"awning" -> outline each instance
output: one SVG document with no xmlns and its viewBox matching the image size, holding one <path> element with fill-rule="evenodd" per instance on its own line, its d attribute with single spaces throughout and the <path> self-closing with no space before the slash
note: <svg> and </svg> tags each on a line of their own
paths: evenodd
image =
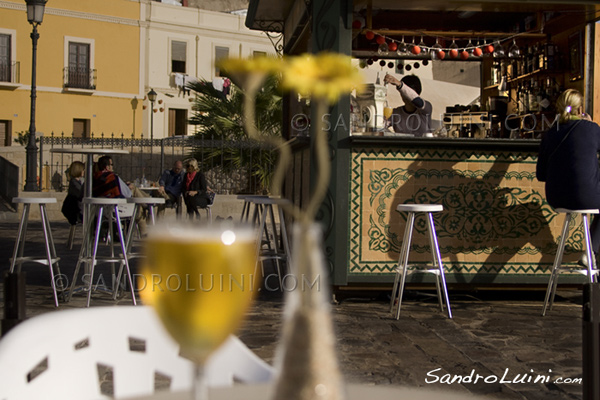
<svg viewBox="0 0 600 400">
<path fill-rule="evenodd" d="M 600 2 L 587 0 L 560 1 L 556 0 L 506 0 L 502 1 L 488 0 L 420 0 L 416 1 L 364 0 L 355 0 L 353 4 L 354 16 L 361 15 L 369 20 L 371 29 L 404 30 L 425 30 L 453 32 L 466 34 L 473 31 L 514 33 L 528 28 L 527 23 L 542 24 L 544 19 L 553 19 L 560 17 L 562 24 L 584 23 L 600 19 Z M 252 29 L 282 32 L 284 24 L 295 1 L 291 0 L 251 0 L 245 25 Z"/>
</svg>

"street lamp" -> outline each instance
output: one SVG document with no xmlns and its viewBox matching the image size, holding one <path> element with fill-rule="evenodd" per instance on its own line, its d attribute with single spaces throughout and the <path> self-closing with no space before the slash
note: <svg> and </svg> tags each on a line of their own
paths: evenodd
<svg viewBox="0 0 600 400">
<path fill-rule="evenodd" d="M 27 18 L 29 23 L 33 26 L 33 30 L 30 36 L 32 40 L 32 68 L 31 91 L 31 104 L 30 115 L 29 138 L 26 148 L 26 176 L 25 191 L 38 191 L 36 170 L 37 164 L 36 130 L 35 121 L 36 91 L 36 74 L 37 52 L 37 43 L 39 36 L 37 30 L 37 26 L 42 23 L 45 6 L 47 0 L 25 0 L 27 7 Z"/>
<path fill-rule="evenodd" d="M 151 88 L 147 95 L 149 100 L 151 103 L 151 143 L 153 140 L 153 125 L 154 101 L 155 103 L 157 97 L 157 93 Z"/>
</svg>

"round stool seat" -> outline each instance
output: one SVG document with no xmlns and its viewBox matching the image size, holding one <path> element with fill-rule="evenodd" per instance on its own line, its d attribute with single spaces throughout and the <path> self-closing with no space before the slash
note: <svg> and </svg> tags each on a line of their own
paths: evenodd
<svg viewBox="0 0 600 400">
<path fill-rule="evenodd" d="M 123 198 L 84 198 L 82 202 L 86 204 L 107 205 L 116 205 L 127 204 L 127 199 Z"/>
<path fill-rule="evenodd" d="M 437 204 L 399 204 L 396 209 L 397 211 L 402 212 L 436 212 L 443 211 L 443 205 Z"/>
<path fill-rule="evenodd" d="M 164 198 L 146 197 L 130 197 L 132 198 L 127 198 L 127 203 L 138 204 L 162 204 L 166 203 Z"/>
<path fill-rule="evenodd" d="M 44 204 L 57 203 L 57 202 L 56 198 L 48 197 L 14 197 L 12 200 L 13 203 L 32 204 Z"/>
<path fill-rule="evenodd" d="M 554 210 L 558 213 L 571 213 L 590 214 L 599 214 L 600 210 L 596 209 L 583 209 L 575 210 L 563 208 L 557 208 Z"/>
</svg>

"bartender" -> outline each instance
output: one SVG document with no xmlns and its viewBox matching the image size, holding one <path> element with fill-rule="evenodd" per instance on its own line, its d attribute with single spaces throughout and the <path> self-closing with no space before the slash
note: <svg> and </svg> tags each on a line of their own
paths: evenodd
<svg viewBox="0 0 600 400">
<path fill-rule="evenodd" d="M 404 102 L 404 105 L 393 109 L 392 115 L 389 122 L 396 133 L 406 133 L 413 134 L 417 137 L 421 137 L 428 133 L 432 132 L 431 126 L 432 104 L 428 101 L 420 97 L 422 88 L 420 79 L 415 75 L 408 75 L 399 80 L 387 73 L 384 79 L 384 83 L 395 85 L 401 96 Z"/>
</svg>

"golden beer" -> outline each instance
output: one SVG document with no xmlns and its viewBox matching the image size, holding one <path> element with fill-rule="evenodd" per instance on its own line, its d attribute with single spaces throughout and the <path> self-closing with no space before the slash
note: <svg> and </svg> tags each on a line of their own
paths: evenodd
<svg viewBox="0 0 600 400">
<path fill-rule="evenodd" d="M 218 229 L 211 231 L 195 231 L 191 229 L 172 230 L 157 232 L 149 236 L 146 242 L 146 257 L 143 269 L 143 279 L 139 282 L 142 301 L 154 307 L 167 330 L 181 346 L 182 355 L 197 363 L 203 363 L 207 356 L 223 342 L 229 334 L 237 330 L 249 307 L 255 292 L 255 280 L 253 276 L 256 258 L 256 248 L 254 236 L 251 232 L 222 231 Z"/>
<path fill-rule="evenodd" d="M 384 117 L 385 119 L 389 119 L 392 115 L 393 111 L 393 108 L 389 107 L 384 107 L 383 111 Z"/>
</svg>

